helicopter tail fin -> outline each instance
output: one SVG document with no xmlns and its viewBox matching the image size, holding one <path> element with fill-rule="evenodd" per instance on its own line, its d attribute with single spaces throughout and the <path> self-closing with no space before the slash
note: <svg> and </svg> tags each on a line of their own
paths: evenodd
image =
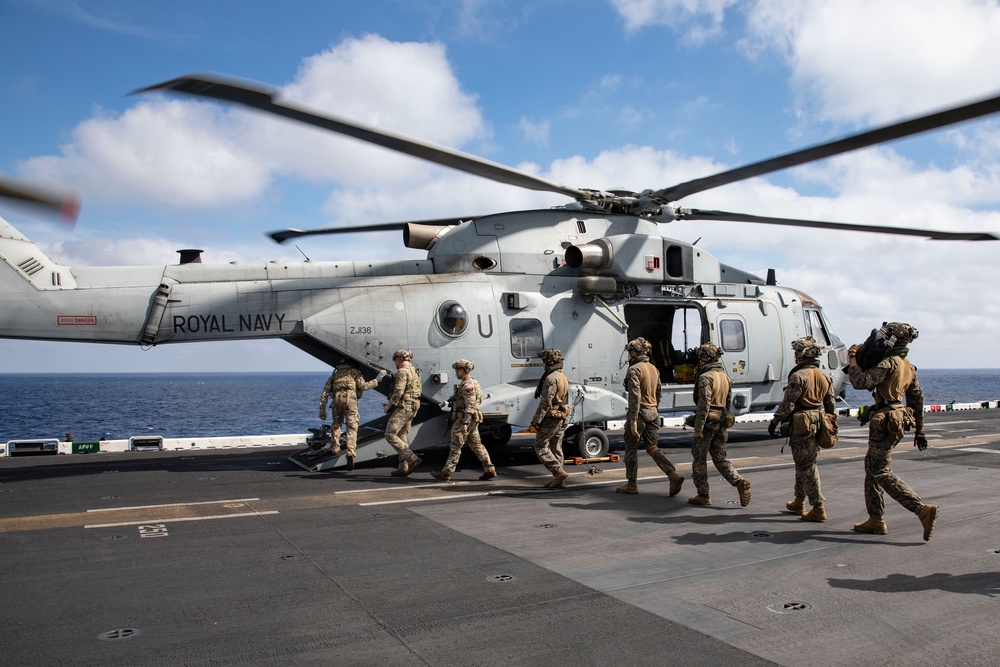
<svg viewBox="0 0 1000 667">
<path fill-rule="evenodd" d="M 32 242 L 7 221 L 0 217 L 0 289 L 7 292 L 22 292 L 36 290 L 50 290 L 71 289 L 77 286 L 68 267 L 58 264 L 49 258 L 36 244 Z"/>
</svg>

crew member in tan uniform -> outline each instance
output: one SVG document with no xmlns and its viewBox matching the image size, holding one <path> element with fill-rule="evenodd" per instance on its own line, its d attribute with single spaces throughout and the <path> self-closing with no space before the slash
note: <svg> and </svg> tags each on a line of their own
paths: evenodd
<svg viewBox="0 0 1000 667">
<path fill-rule="evenodd" d="M 432 471 L 431 475 L 437 479 L 449 481 L 458 464 L 463 446 L 467 443 L 472 451 L 480 461 L 483 467 L 483 473 L 479 478 L 482 482 L 496 477 L 496 470 L 492 463 L 488 452 L 481 442 L 478 426 L 482 421 L 480 407 L 482 400 L 482 393 L 480 385 L 470 374 L 474 367 L 474 361 L 459 358 L 452 366 L 459 381 L 455 388 L 451 403 L 451 441 L 450 454 L 442 471 Z"/>
<path fill-rule="evenodd" d="M 333 409 L 333 419 L 331 431 L 331 451 L 335 456 L 340 453 L 341 424 L 346 422 L 346 450 L 347 470 L 353 470 L 356 453 L 356 445 L 358 429 L 360 422 L 358 402 L 364 391 L 375 388 L 387 372 L 382 369 L 372 381 L 365 381 L 355 362 L 344 357 L 324 386 L 320 399 L 319 418 L 325 421 L 327 414 L 327 401 L 331 401 Z"/>
<path fill-rule="evenodd" d="M 688 499 L 689 503 L 697 505 L 711 505 L 707 460 L 709 453 L 716 468 L 726 481 L 737 488 L 741 506 L 747 506 L 751 497 L 749 480 L 741 476 L 727 458 L 726 446 L 728 435 L 727 419 L 731 402 L 731 381 L 721 361 L 722 349 L 710 342 L 702 344 L 695 352 L 701 364 L 695 387 L 696 408 L 692 450 L 692 479 L 698 494 Z"/>
<path fill-rule="evenodd" d="M 627 483 L 615 489 L 618 493 L 637 494 L 638 462 L 638 446 L 641 440 L 645 443 L 645 450 L 670 480 L 669 495 L 674 496 L 679 492 L 684 479 L 658 446 L 659 430 L 659 417 L 658 408 L 662 390 L 658 369 L 648 361 L 652 345 L 643 338 L 639 337 L 626 344 L 629 361 L 629 366 L 624 384 L 628 397 L 628 409 L 624 436 L 625 446 L 624 460 L 626 471 Z"/>
<path fill-rule="evenodd" d="M 419 408 L 422 386 L 419 371 L 411 364 L 412 354 L 409 350 L 401 349 L 393 353 L 393 361 L 397 370 L 394 379 L 393 391 L 384 407 L 384 412 L 391 413 L 386 426 L 385 439 L 398 453 L 399 457 L 398 468 L 390 473 L 393 477 L 406 477 L 423 461 L 408 448 L 408 435 L 412 421 Z"/>
<path fill-rule="evenodd" d="M 535 391 L 535 398 L 539 398 L 539 404 L 530 426 L 535 429 L 535 441 L 534 448 L 537 456 L 542 463 L 553 475 L 553 479 L 544 485 L 549 488 L 564 488 L 566 479 L 569 475 L 563 468 L 562 442 L 570 412 L 568 404 L 569 383 L 563 372 L 564 356 L 560 350 L 551 348 L 540 351 L 539 356 L 546 368 Z"/>
<path fill-rule="evenodd" d="M 783 400 L 776 410 L 769 425 L 768 430 L 772 437 L 780 437 L 778 429 L 780 423 L 791 420 L 789 442 L 795 466 L 794 499 L 786 503 L 786 509 L 806 521 L 824 522 L 827 518 L 817 462 L 820 447 L 817 441 L 817 433 L 822 416 L 819 412 L 835 413 L 835 399 L 832 389 L 832 381 L 819 367 L 818 358 L 822 350 L 814 338 L 810 336 L 797 339 L 791 343 L 796 364 L 789 373 Z M 812 509 L 804 514 L 804 503 L 808 496 Z"/>
<path fill-rule="evenodd" d="M 862 533 L 887 534 L 888 530 L 884 518 L 883 491 L 917 516 L 923 527 L 923 540 L 928 541 L 934 530 L 939 510 L 938 505 L 924 504 L 918 495 L 890 469 L 892 450 L 902 439 L 906 430 L 915 428 L 914 445 L 922 452 L 928 445 L 924 430 L 923 393 L 917 379 L 916 368 L 907 358 L 908 344 L 918 337 L 918 330 L 907 323 L 893 322 L 882 325 L 886 332 L 896 340 L 887 357 L 871 369 L 864 370 L 858 365 L 855 355 L 859 345 L 849 347 L 849 378 L 853 388 L 871 390 L 876 401 L 875 408 L 869 422 L 869 438 L 865 466 L 864 493 L 869 519 L 854 526 L 854 530 Z M 901 403 L 905 397 L 906 407 Z"/>
</svg>

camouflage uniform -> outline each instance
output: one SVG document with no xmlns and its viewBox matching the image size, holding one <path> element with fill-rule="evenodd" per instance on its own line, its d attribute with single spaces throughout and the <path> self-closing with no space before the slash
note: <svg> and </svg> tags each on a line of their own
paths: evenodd
<svg viewBox="0 0 1000 667">
<path fill-rule="evenodd" d="M 451 437 L 450 453 L 442 472 L 449 477 L 455 470 L 459 461 L 462 448 L 466 443 L 482 464 L 485 476 L 496 471 L 482 442 L 477 426 L 483 421 L 480 406 L 483 398 L 480 384 L 468 374 L 456 387 L 452 398 Z M 457 369 L 463 367 L 471 371 L 472 363 L 465 360 L 461 360 L 452 366 Z M 463 366 L 463 361 L 469 365 Z"/>
<path fill-rule="evenodd" d="M 824 499 L 817 464 L 819 449 L 816 437 L 819 422 L 822 418 L 822 411 L 835 414 L 836 408 L 831 379 L 819 368 L 818 356 L 822 350 L 811 336 L 794 340 L 792 346 L 795 351 L 796 364 L 789 373 L 783 399 L 774 414 L 768 430 L 774 435 L 780 422 L 791 420 L 792 426 L 789 441 L 795 467 L 794 500 L 785 505 L 791 511 L 811 520 L 825 520 Z M 805 497 L 809 501 L 815 511 L 802 515 Z"/>
<path fill-rule="evenodd" d="M 906 345 L 917 337 L 918 331 L 909 325 L 895 322 L 886 325 L 898 340 L 888 357 L 872 368 L 864 370 L 854 362 L 848 367 L 849 380 L 854 388 L 871 390 L 876 403 L 869 424 L 869 438 L 865 464 L 864 494 L 869 521 L 855 526 L 855 531 L 885 534 L 883 490 L 904 507 L 918 515 L 924 527 L 924 539 L 928 540 L 933 530 L 938 510 L 937 506 L 924 504 L 918 495 L 890 469 L 892 450 L 902 439 L 906 430 L 916 427 L 915 443 L 921 450 L 926 448 L 926 439 L 923 434 L 924 419 L 922 390 L 917 379 L 916 368 L 907 358 L 908 349 Z M 850 352 L 853 361 L 855 347 Z M 901 403 L 905 397 L 906 407 Z"/>
<path fill-rule="evenodd" d="M 627 484 L 615 490 L 622 493 L 637 493 L 638 461 L 638 448 L 640 441 L 644 442 L 645 449 L 657 465 L 671 479 L 670 496 L 677 494 L 684 478 L 676 472 L 676 468 L 658 447 L 659 431 L 659 417 L 658 408 L 662 390 L 658 369 L 648 361 L 652 346 L 643 338 L 636 338 L 626 346 L 630 360 L 624 384 L 628 399 L 628 407 L 624 437 L 625 446 L 624 461 L 626 472 Z"/>
<path fill-rule="evenodd" d="M 356 456 L 357 433 L 360 422 L 358 407 L 358 401 L 364 391 L 376 388 L 378 380 L 365 381 L 359 370 L 351 362 L 343 361 L 324 385 L 320 400 L 319 418 L 325 421 L 327 401 L 332 398 L 333 415 L 332 430 L 332 451 L 335 455 L 340 452 L 340 442 L 341 424 L 346 422 L 346 442 L 347 456 L 352 458 Z"/>
<path fill-rule="evenodd" d="M 562 371 L 564 360 L 561 350 L 545 349 L 539 354 L 545 365 L 545 370 L 534 396 L 539 399 L 539 404 L 530 424 L 536 429 L 534 446 L 536 455 L 544 466 L 553 474 L 554 480 L 545 485 L 551 488 L 559 488 L 563 486 L 562 482 L 568 475 L 563 468 L 563 458 L 562 442 L 568 419 L 568 399 L 569 383 Z M 553 409 L 567 413 L 565 417 L 559 417 L 552 414 Z"/>
<path fill-rule="evenodd" d="M 692 450 L 692 478 L 698 495 L 688 501 L 694 504 L 708 505 L 711 501 L 708 479 L 707 457 L 711 453 L 712 460 L 719 473 L 733 486 L 739 489 L 741 505 L 749 504 L 749 482 L 743 478 L 727 459 L 726 448 L 728 433 L 725 418 L 731 403 L 731 382 L 720 360 L 723 351 L 711 342 L 698 347 L 697 353 L 702 366 L 695 387 L 696 408 Z"/>
<path fill-rule="evenodd" d="M 394 386 L 388 402 L 391 413 L 386 425 L 385 440 L 399 453 L 399 462 L 398 475 L 407 475 L 413 467 L 417 466 L 422 461 L 408 447 L 408 435 L 412 421 L 419 408 L 422 386 L 419 371 L 408 362 L 413 357 L 408 351 L 400 350 L 394 354 L 393 359 L 401 358 L 406 362 L 398 368 L 394 378 Z"/>
</svg>

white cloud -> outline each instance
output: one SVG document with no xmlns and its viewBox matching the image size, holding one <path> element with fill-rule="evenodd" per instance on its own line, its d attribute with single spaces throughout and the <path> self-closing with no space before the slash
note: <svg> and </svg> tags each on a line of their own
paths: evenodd
<svg viewBox="0 0 1000 667">
<path fill-rule="evenodd" d="M 611 0 L 611 3 L 624 20 L 627 30 L 634 31 L 650 26 L 665 26 L 684 33 L 684 40 L 691 44 L 700 44 L 723 33 L 724 11 L 739 0 Z"/>
<path fill-rule="evenodd" d="M 548 145 L 551 123 L 546 120 L 534 122 L 525 117 L 520 118 L 519 125 L 526 140 L 531 143 L 546 146 Z"/>
<path fill-rule="evenodd" d="M 885 122 L 984 96 L 997 88 L 995 73 L 1000 66 L 1000 6 L 993 0 L 848 0 L 789 3 L 782 0 L 757 0 L 748 5 L 748 36 L 742 43 L 749 54 L 771 49 L 783 56 L 791 70 L 791 81 L 803 111 L 822 120 L 843 121 Z"/>
</svg>

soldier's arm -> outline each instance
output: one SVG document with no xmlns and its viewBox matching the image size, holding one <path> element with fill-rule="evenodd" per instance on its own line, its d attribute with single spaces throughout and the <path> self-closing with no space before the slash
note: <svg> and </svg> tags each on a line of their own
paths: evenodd
<svg viewBox="0 0 1000 667">
<path fill-rule="evenodd" d="M 887 358 L 871 369 L 863 370 L 857 365 L 852 363 L 848 368 L 848 374 L 852 387 L 861 390 L 872 390 L 881 382 L 885 379 L 892 369 L 891 363 Z"/>
<path fill-rule="evenodd" d="M 713 379 L 708 377 L 709 373 L 703 373 L 698 376 L 695 390 L 696 394 L 696 408 L 694 428 L 694 433 L 697 435 L 702 433 L 710 406 L 713 389 Z"/>
<path fill-rule="evenodd" d="M 397 406 L 401 401 L 405 391 L 407 383 L 407 372 L 403 369 L 401 369 L 395 373 L 393 390 L 389 398 L 389 404 L 393 407 Z"/>
<path fill-rule="evenodd" d="M 772 422 L 784 422 L 794 410 L 796 402 L 801 395 L 804 385 L 804 377 L 797 372 L 790 379 L 785 391 L 784 397 L 781 403 L 775 412 Z"/>
<path fill-rule="evenodd" d="M 542 420 L 546 415 L 551 407 L 557 386 L 555 380 L 550 376 L 546 381 L 542 388 L 539 398 L 539 404 L 535 414 L 532 420 L 532 424 L 540 424 Z"/>
<path fill-rule="evenodd" d="M 363 392 L 368 390 L 373 389 L 378 385 L 378 380 L 374 379 L 370 381 L 365 381 L 360 373 L 356 379 L 356 384 L 357 392 L 359 395 Z"/>
<path fill-rule="evenodd" d="M 626 420 L 637 420 L 641 399 L 641 389 L 639 379 L 639 370 L 634 366 L 630 366 L 627 372 L 626 386 L 628 395 L 628 407 Z"/>
<path fill-rule="evenodd" d="M 325 420 L 325 417 L 327 402 L 332 390 L 332 375 L 326 382 L 322 391 L 319 403 L 320 418 Z"/>
<path fill-rule="evenodd" d="M 916 376 L 913 381 L 906 391 L 905 395 L 906 401 L 906 405 L 913 409 L 915 420 L 915 428 L 918 433 L 922 433 L 924 429 L 924 395 Z"/>
</svg>

